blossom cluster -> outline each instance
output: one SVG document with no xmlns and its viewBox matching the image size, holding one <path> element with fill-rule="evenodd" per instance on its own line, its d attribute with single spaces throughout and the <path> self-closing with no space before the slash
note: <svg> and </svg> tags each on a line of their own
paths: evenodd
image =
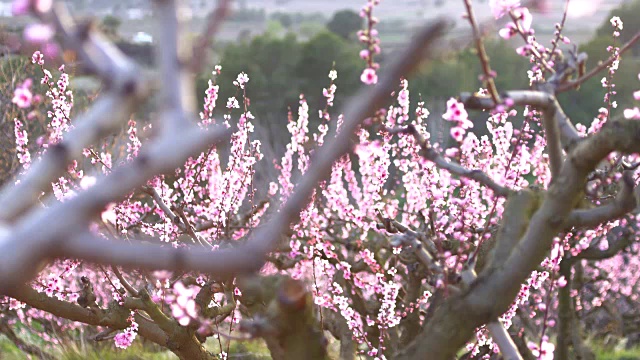
<svg viewBox="0 0 640 360">
<path fill-rule="evenodd" d="M 124 349 L 128 348 L 133 342 L 137 336 L 139 326 L 136 322 L 134 317 L 136 313 L 132 311 L 130 316 L 127 319 L 127 321 L 130 325 L 122 332 L 115 335 L 114 340 L 115 346 L 119 348 Z"/>
</svg>

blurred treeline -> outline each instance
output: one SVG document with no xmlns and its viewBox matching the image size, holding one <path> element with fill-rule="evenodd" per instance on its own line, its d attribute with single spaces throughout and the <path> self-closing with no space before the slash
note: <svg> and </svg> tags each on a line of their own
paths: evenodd
<svg viewBox="0 0 640 360">
<path fill-rule="evenodd" d="M 224 71 L 217 79 L 221 92 L 218 107 L 224 107 L 227 98 L 237 94 L 232 82 L 239 72 L 246 72 L 251 79 L 247 88 L 247 95 L 251 101 L 251 109 L 257 123 L 272 129 L 269 135 L 281 135 L 281 141 L 288 141 L 285 129 L 289 107 L 296 114 L 300 93 L 304 94 L 312 111 L 310 119 L 312 125 L 318 121 L 317 110 L 325 107 L 321 89 L 329 85 L 328 72 L 334 67 L 338 72 L 336 102 L 336 112 L 360 87 L 359 77 L 365 63 L 357 54 L 362 47 L 354 36 L 360 21 L 346 11 L 335 15 L 324 30 L 307 39 L 302 39 L 292 31 L 276 34 L 270 32 L 226 45 L 222 51 L 219 63 Z M 419 98 L 425 101 L 432 114 L 431 120 L 438 123 L 447 99 L 460 93 L 477 91 L 481 84 L 478 77 L 482 72 L 473 46 L 460 50 L 451 50 L 411 76 L 408 81 L 414 107 Z M 516 54 L 514 47 L 523 43 L 508 43 L 497 37 L 486 39 L 486 49 L 491 60 L 491 66 L 498 74 L 496 81 L 499 90 L 528 89 L 527 71 L 531 68 L 528 60 Z M 613 11 L 589 42 L 578 47 L 589 55 L 588 70 L 609 57 L 607 47 L 614 44 L 611 25 L 608 20 L 613 15 L 620 16 L 624 23 L 624 29 L 616 44 L 620 46 L 640 30 L 640 0 L 636 0 Z M 559 98 L 567 113 L 575 123 L 589 124 L 605 104 L 603 98 L 606 89 L 601 86 L 600 79 L 607 74 L 603 71 L 581 86 L 579 90 L 560 94 Z M 640 82 L 637 76 L 640 71 L 640 48 L 638 45 L 624 55 L 614 79 L 618 108 L 613 110 L 612 117 L 621 116 L 624 109 L 633 106 L 633 91 L 640 89 Z M 198 94 L 203 94 L 211 74 L 207 72 L 198 78 Z M 385 52 L 383 42 L 382 67 L 395 56 L 393 52 Z M 486 114 L 474 114 L 480 124 Z M 565 51 L 574 47 L 571 43 L 560 47 Z M 273 139 L 275 147 L 281 149 L 280 140 Z M 459 27 L 469 25 L 460 22 Z"/>
</svg>

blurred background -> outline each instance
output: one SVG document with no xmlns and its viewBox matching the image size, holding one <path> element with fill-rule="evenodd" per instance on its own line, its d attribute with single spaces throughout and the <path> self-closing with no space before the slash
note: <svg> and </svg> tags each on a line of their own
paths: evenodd
<svg viewBox="0 0 640 360">
<path fill-rule="evenodd" d="M 288 110 L 296 115 L 300 94 L 304 94 L 310 105 L 310 128 L 313 132 L 320 121 L 316 112 L 326 106 L 321 90 L 329 85 L 328 73 L 334 66 L 338 73 L 335 107 L 330 110 L 336 114 L 347 99 L 361 87 L 360 76 L 366 63 L 357 55 L 362 48 L 355 33 L 365 25 L 358 14 L 365 0 L 236 0 L 210 51 L 209 62 L 197 80 L 197 94 L 202 106 L 207 83 L 216 64 L 222 65 L 222 73 L 214 79 L 220 87 L 219 109 L 223 110 L 228 98 L 237 94 L 232 82 L 240 72 L 248 73 L 250 80 L 247 87 L 251 113 L 256 117 L 256 137 L 262 140 L 268 168 L 267 173 L 272 171 L 271 159 L 280 157 L 289 138 L 286 128 Z M 455 20 L 455 27 L 448 35 L 445 52 L 408 79 L 412 106 L 422 99 L 431 113 L 429 123 L 432 139 L 446 147 L 450 137 L 441 117 L 447 99 L 462 92 L 477 91 L 480 86 L 480 66 L 471 43 L 470 25 L 462 16 L 464 8 L 461 0 L 383 0 L 373 13 L 380 21 L 376 26 L 380 34 L 382 53 L 376 59 L 382 66 L 409 41 L 416 28 L 435 18 L 448 17 Z M 78 17 L 91 17 L 123 51 L 137 60 L 149 74 L 154 74 L 154 52 L 156 27 L 149 0 L 67 0 L 70 10 Z M 589 54 L 588 69 L 608 57 L 607 47 L 614 44 L 610 19 L 613 15 L 621 16 L 624 26 L 618 45 L 626 41 L 640 30 L 640 0 L 570 0 L 564 33 L 572 42 L 560 46 L 563 50 L 577 48 Z M 515 48 L 524 44 L 518 35 L 507 41 L 497 36 L 498 31 L 507 21 L 507 17 L 495 21 L 488 0 L 473 1 L 477 18 L 486 36 L 486 46 L 493 69 L 497 71 L 496 83 L 500 91 L 529 88 L 527 72 L 530 68 L 529 60 L 516 54 Z M 578 90 L 561 94 L 559 98 L 566 112 L 574 122 L 589 125 L 604 105 L 605 90 L 600 83 L 601 76 L 595 76 Z M 19 41 L 25 25 L 34 20 L 28 17 L 11 17 L 11 1 L 0 1 L 0 49 L 3 55 L 30 57 L 34 49 Z M 640 46 L 626 53 L 615 76 L 617 109 L 613 109 L 612 117 L 621 116 L 624 108 L 634 106 L 632 92 L 639 88 Z M 561 21 L 566 4 L 564 0 L 522 1 L 532 12 L 536 39 L 549 48 L 556 24 Z M 77 101 L 76 109 L 82 109 L 82 98 L 90 99 L 99 90 L 99 84 L 83 74 L 71 56 L 65 60 Z M 195 38 L 200 33 L 207 15 L 217 4 L 211 0 L 185 0 L 189 34 Z M 474 132 L 484 133 L 483 124 L 487 113 L 471 114 L 477 125 Z M 143 120 L 153 116 L 153 104 L 137 116 Z"/>
</svg>

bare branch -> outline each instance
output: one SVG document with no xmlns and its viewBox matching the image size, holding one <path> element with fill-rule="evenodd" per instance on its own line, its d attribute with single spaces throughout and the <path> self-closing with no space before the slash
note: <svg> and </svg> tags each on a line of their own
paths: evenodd
<svg viewBox="0 0 640 360">
<path fill-rule="evenodd" d="M 473 8 L 470 0 L 463 0 L 467 13 L 468 19 L 471 25 L 477 51 L 484 74 L 484 81 L 486 84 L 487 89 L 493 101 L 494 106 L 501 103 L 497 88 L 493 79 L 495 75 L 495 72 L 491 70 L 489 59 L 484 46 L 482 36 L 478 27 Z"/>
<path fill-rule="evenodd" d="M 123 276 L 116 266 L 111 266 L 111 268 L 114 273 L 114 274 L 123 286 L 129 293 L 131 295 L 135 297 L 139 296 L 138 291 L 134 289 L 131 285 Z"/>
<path fill-rule="evenodd" d="M 614 200 L 604 205 L 590 209 L 577 209 L 571 212 L 567 224 L 568 227 L 592 227 L 623 216 L 637 206 L 635 192 L 640 191 L 634 188 L 633 171 L 625 171 L 620 182 L 621 189 Z"/>
<path fill-rule="evenodd" d="M 222 276 L 255 271 L 264 263 L 266 254 L 277 247 L 283 233 L 297 218 L 320 180 L 328 174 L 332 164 L 351 148 L 351 138 L 362 121 L 371 115 L 389 99 L 388 95 L 396 85 L 397 80 L 415 68 L 426 49 L 430 48 L 446 27 L 445 22 L 440 21 L 424 29 L 396 64 L 390 67 L 388 72 L 382 76 L 379 84 L 361 93 L 346 110 L 344 124 L 339 133 L 316 152 L 312 165 L 287 202 L 269 223 L 255 231 L 247 242 L 239 248 L 210 253 L 189 249 L 173 249 L 135 245 L 128 245 L 98 239 L 82 230 L 94 216 L 100 212 L 107 203 L 120 198 L 155 174 L 172 170 L 188 156 L 228 136 L 229 130 L 208 131 L 201 135 L 193 128 L 194 135 L 184 130 L 164 133 L 158 141 L 147 148 L 131 163 L 116 169 L 92 188 L 67 201 L 39 211 L 23 220 L 8 241 L 0 243 L 0 250 L 8 246 L 12 251 L 0 251 L 0 276 L 2 288 L 22 283 L 38 271 L 30 265 L 50 256 L 69 256 L 87 259 L 100 263 L 108 262 L 113 265 L 130 266 L 138 265 L 143 268 L 184 269 L 187 265 L 192 270 L 197 270 Z M 41 232 L 43 228 L 49 229 L 46 233 Z"/>
<path fill-rule="evenodd" d="M 109 90 L 119 93 L 123 92 L 132 95 L 140 96 L 147 91 L 147 86 L 143 83 L 138 66 L 124 54 L 102 34 L 98 30 L 91 21 L 79 24 L 75 22 L 64 3 L 57 1 L 53 3 L 52 11 L 45 13 L 34 13 L 40 20 L 53 24 L 65 47 L 76 52 L 79 59 L 88 72 L 96 74 L 107 86 Z"/>
<path fill-rule="evenodd" d="M 196 101 L 194 90 L 194 76 L 188 69 L 188 60 L 191 55 L 191 49 L 184 33 L 181 29 L 182 23 L 179 12 L 181 4 L 174 0 L 154 0 L 155 14 L 158 22 L 159 40 L 163 45 L 158 48 L 159 70 L 162 77 L 162 90 L 160 96 L 160 104 L 164 108 L 161 115 L 162 131 L 166 133 L 177 131 L 188 123 L 188 116 L 195 113 Z"/>
<path fill-rule="evenodd" d="M 610 258 L 616 255 L 633 242 L 637 238 L 637 234 L 634 232 L 629 232 L 620 227 L 616 227 L 609 233 L 615 236 L 610 236 L 609 246 L 604 251 L 595 246 L 590 246 L 571 259 L 572 264 L 581 259 L 592 260 L 601 260 Z"/>
<path fill-rule="evenodd" d="M 253 304 L 265 304 L 265 307 L 253 306 L 253 320 L 243 320 L 240 326 L 255 336 L 263 336 L 267 342 L 273 339 L 269 347 L 274 359 L 290 360 L 299 359 L 322 360 L 329 359 L 327 351 L 327 341 L 319 322 L 314 313 L 314 304 L 311 293 L 302 281 L 292 279 L 286 276 L 276 275 L 277 276 L 245 278 L 239 279 L 239 284 L 244 296 L 250 297 Z M 273 353 L 275 349 L 277 354 Z"/>
<path fill-rule="evenodd" d="M 626 43 L 621 47 L 618 56 L 613 55 L 605 61 L 600 63 L 592 69 L 587 73 L 579 78 L 565 83 L 557 87 L 555 90 L 556 93 L 564 92 L 577 87 L 600 72 L 606 68 L 612 63 L 620 56 L 634 45 L 640 38 L 640 32 L 638 32 Z"/>
<path fill-rule="evenodd" d="M 143 186 L 143 191 L 152 197 L 156 203 L 167 217 L 182 231 L 186 231 L 185 225 L 182 222 L 179 216 L 174 214 L 170 207 L 166 204 L 159 194 L 156 189 L 150 186 Z"/>
<path fill-rule="evenodd" d="M 520 106 L 529 105 L 540 110 L 545 114 L 553 115 L 554 122 L 558 125 L 560 134 L 560 141 L 564 149 L 567 150 L 574 146 L 581 138 L 574 126 L 564 112 L 554 95 L 548 92 L 531 90 L 522 90 L 518 91 L 509 91 L 503 94 L 502 97 L 512 99 L 515 106 Z M 485 97 L 475 96 L 469 93 L 464 93 L 459 96 L 466 108 L 473 109 L 492 109 L 491 99 Z"/>
<path fill-rule="evenodd" d="M 219 0 L 216 9 L 208 15 L 205 28 L 194 46 L 192 60 L 190 65 L 192 73 L 197 74 L 201 72 L 207 58 L 207 51 L 211 45 L 223 21 L 227 16 L 230 10 L 230 6 L 231 0 Z"/>
<path fill-rule="evenodd" d="M 106 326 L 115 329 L 125 329 L 128 325 L 126 319 L 129 315 L 128 311 L 123 311 L 118 314 L 107 314 L 100 310 L 96 312 L 89 309 L 82 308 L 78 305 L 65 301 L 60 300 L 54 297 L 49 297 L 43 293 L 39 293 L 33 289 L 22 286 L 8 290 L 6 294 L 33 307 L 47 312 L 59 317 L 92 325 L 101 326 Z M 139 325 L 139 331 L 140 335 L 160 345 L 166 345 L 166 336 L 158 326 L 139 317 L 135 317 Z"/>
</svg>

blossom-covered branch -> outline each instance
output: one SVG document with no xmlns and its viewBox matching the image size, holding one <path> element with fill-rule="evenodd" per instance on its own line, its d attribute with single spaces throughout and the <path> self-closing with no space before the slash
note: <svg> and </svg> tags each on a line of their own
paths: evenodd
<svg viewBox="0 0 640 360">
<path fill-rule="evenodd" d="M 387 129 L 391 133 L 408 133 L 415 137 L 417 142 L 422 150 L 421 155 L 427 159 L 434 162 L 437 166 L 454 174 L 474 180 L 490 188 L 498 195 L 503 197 L 508 196 L 511 191 L 510 189 L 497 183 L 480 170 L 467 169 L 456 163 L 446 159 L 435 150 L 431 146 L 416 129 L 414 125 L 409 125 L 405 128 L 395 129 Z"/>
</svg>

